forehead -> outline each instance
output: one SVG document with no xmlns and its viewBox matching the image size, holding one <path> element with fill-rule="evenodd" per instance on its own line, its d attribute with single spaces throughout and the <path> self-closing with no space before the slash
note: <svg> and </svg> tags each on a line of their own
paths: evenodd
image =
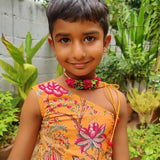
<svg viewBox="0 0 160 160">
<path fill-rule="evenodd" d="M 73 32 L 71 31 L 75 32 L 73 31 L 80 32 L 85 32 L 89 31 L 94 30 L 94 31 L 103 32 L 103 30 L 99 23 L 97 22 L 90 21 L 86 20 L 80 20 L 73 22 L 68 21 L 60 19 L 59 19 L 54 23 L 53 34 L 54 34 L 58 32 Z"/>
</svg>

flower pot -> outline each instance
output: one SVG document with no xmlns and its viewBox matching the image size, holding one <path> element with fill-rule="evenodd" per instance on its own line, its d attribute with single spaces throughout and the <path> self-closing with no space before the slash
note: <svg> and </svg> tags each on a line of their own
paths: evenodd
<svg viewBox="0 0 160 160">
<path fill-rule="evenodd" d="M 0 151 L 0 160 L 7 160 L 8 157 L 13 146 L 13 144 L 9 145 L 9 146 L 5 148 L 1 148 Z"/>
<path fill-rule="evenodd" d="M 146 89 L 145 83 L 142 81 L 141 82 L 133 81 L 133 82 L 129 79 L 127 79 L 127 84 L 126 88 L 127 86 L 127 91 L 129 91 L 133 88 L 138 88 L 139 92 L 144 91 L 142 90 Z"/>
<path fill-rule="evenodd" d="M 159 123 L 160 113 L 160 106 L 154 111 L 151 121 L 153 123 Z"/>
</svg>

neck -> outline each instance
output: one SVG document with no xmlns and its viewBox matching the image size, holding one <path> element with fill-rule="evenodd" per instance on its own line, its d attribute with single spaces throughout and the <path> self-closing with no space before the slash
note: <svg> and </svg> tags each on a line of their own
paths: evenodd
<svg viewBox="0 0 160 160">
<path fill-rule="evenodd" d="M 65 80 L 68 86 L 72 88 L 74 88 L 78 90 L 87 90 L 94 89 L 98 88 L 99 84 L 99 83 L 101 80 L 101 79 L 95 76 L 94 77 L 93 79 L 80 79 L 76 80 L 78 79 L 72 79 L 65 71 L 64 75 L 67 79 Z"/>
<path fill-rule="evenodd" d="M 68 79 L 80 80 L 93 79 L 96 77 L 95 71 L 88 74 L 84 76 L 79 75 L 81 76 L 72 75 L 70 72 L 65 71 L 64 74 L 64 76 Z"/>
</svg>

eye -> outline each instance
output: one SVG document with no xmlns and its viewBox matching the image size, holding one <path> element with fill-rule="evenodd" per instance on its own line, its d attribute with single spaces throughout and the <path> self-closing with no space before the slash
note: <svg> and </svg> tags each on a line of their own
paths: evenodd
<svg viewBox="0 0 160 160">
<path fill-rule="evenodd" d="M 68 38 L 64 38 L 60 39 L 61 44 L 62 43 L 66 43 L 70 42 L 70 39 Z"/>
<path fill-rule="evenodd" d="M 89 36 L 85 38 L 86 43 L 87 42 L 90 42 L 95 40 L 95 37 L 91 36 Z"/>
</svg>

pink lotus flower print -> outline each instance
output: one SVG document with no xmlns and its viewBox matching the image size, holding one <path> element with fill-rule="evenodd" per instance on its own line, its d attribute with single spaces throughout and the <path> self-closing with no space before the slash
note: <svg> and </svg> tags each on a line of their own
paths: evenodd
<svg viewBox="0 0 160 160">
<path fill-rule="evenodd" d="M 81 146 L 81 153 L 87 151 L 90 147 L 92 148 L 94 147 L 98 149 L 102 147 L 102 144 L 101 143 L 105 140 L 106 136 L 107 135 L 103 134 L 105 130 L 105 124 L 104 124 L 99 127 L 99 124 L 97 123 L 93 123 L 89 125 L 88 129 L 85 128 L 81 128 L 79 133 L 81 137 L 76 140 L 75 144 L 79 146 Z"/>
<path fill-rule="evenodd" d="M 49 83 L 41 84 L 40 83 L 39 88 L 48 94 L 53 94 L 58 97 L 63 96 L 61 95 L 66 94 L 69 92 L 67 90 L 60 86 L 55 82 L 47 82 Z"/>
</svg>

